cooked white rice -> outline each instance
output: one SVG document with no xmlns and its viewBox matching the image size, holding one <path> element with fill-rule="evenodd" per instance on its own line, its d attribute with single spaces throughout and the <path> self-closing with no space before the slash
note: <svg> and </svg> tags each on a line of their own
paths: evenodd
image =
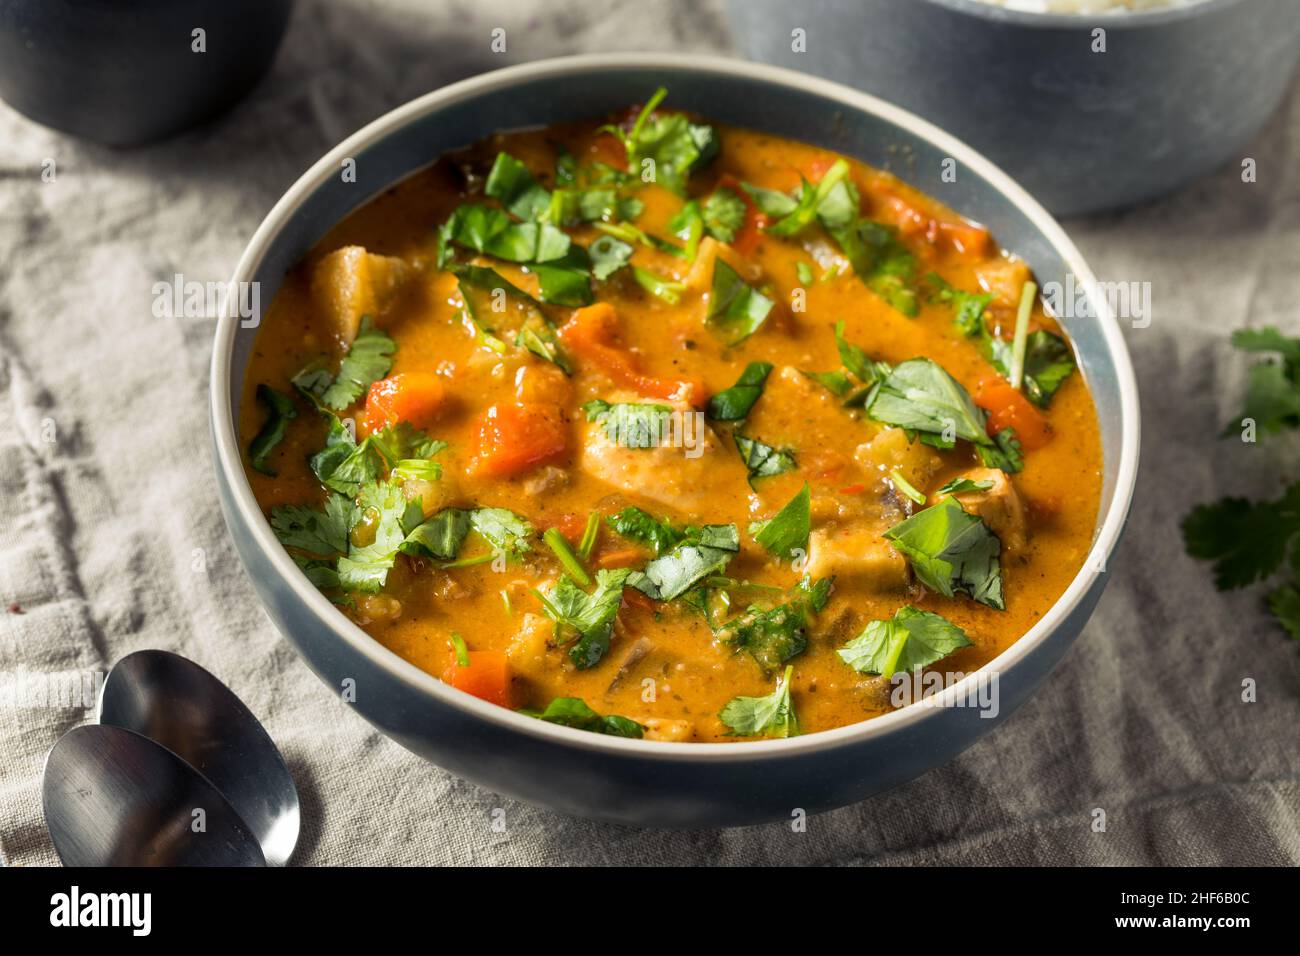
<svg viewBox="0 0 1300 956">
<path fill-rule="evenodd" d="M 1204 0 L 980 0 L 984 2 L 1026 12 L 1039 13 L 1073 13 L 1084 14 L 1133 12 L 1151 10 L 1164 7 L 1185 6 L 1206 1 Z"/>
</svg>

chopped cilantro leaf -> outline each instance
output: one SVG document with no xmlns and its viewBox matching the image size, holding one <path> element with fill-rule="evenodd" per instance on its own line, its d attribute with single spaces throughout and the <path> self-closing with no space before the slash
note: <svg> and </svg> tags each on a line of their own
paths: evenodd
<svg viewBox="0 0 1300 956">
<path fill-rule="evenodd" d="M 657 519 L 641 509 L 630 506 L 615 514 L 607 517 L 606 522 L 610 528 L 623 537 L 650 547 L 656 556 L 666 553 L 684 538 L 685 534 L 674 529 L 668 522 Z"/>
<path fill-rule="evenodd" d="M 952 308 L 954 315 L 954 323 L 963 334 L 969 336 L 977 336 L 986 333 L 984 314 L 993 298 L 992 293 L 973 293 L 954 287 L 936 273 L 932 272 L 926 276 L 926 281 L 934 290 L 933 299 L 947 304 Z"/>
<path fill-rule="evenodd" d="M 889 530 L 884 535 L 908 560 L 921 583 L 946 597 L 951 597 L 959 590 L 979 602 L 1000 610 L 1005 609 L 999 558 L 1002 543 L 981 518 L 965 511 L 956 499 L 946 496 L 936 504 L 918 512 Z"/>
<path fill-rule="evenodd" d="M 410 532 L 399 547 L 403 553 L 446 561 L 455 560 L 471 525 L 471 512 L 456 508 L 445 508 L 425 520 Z"/>
<path fill-rule="evenodd" d="M 711 290 L 706 318 L 706 323 L 718 330 L 731 346 L 737 344 L 754 333 L 765 321 L 774 305 L 773 301 L 745 283 L 734 269 L 720 257 L 715 260 Z"/>
<path fill-rule="evenodd" d="M 692 200 L 685 203 L 668 223 L 668 229 L 685 243 L 682 251 L 684 258 L 694 262 L 697 253 L 700 240 L 705 230 L 706 222 L 698 201 Z"/>
<path fill-rule="evenodd" d="M 512 556 L 518 556 L 531 550 L 529 539 L 535 534 L 533 526 L 524 518 L 507 509 L 501 508 L 478 508 L 470 513 L 470 528 L 486 541 L 494 551 Z"/>
<path fill-rule="evenodd" d="M 260 473 L 275 477 L 277 473 L 267 465 L 267 459 L 273 449 L 283 440 L 289 421 L 297 417 L 297 408 L 289 397 L 263 384 L 258 384 L 256 391 L 256 400 L 268 410 L 266 422 L 249 444 L 248 453 L 251 466 Z"/>
<path fill-rule="evenodd" d="M 671 550 L 649 562 L 643 570 L 630 576 L 627 583 L 655 600 L 669 601 L 681 596 L 711 575 L 721 573 L 739 548 L 739 538 L 735 525 L 711 525 L 702 527 L 697 533 L 675 545 Z"/>
<path fill-rule="evenodd" d="M 796 463 L 793 452 L 772 447 L 756 440 L 736 433 L 733 437 L 738 451 L 747 468 L 751 486 L 756 479 L 780 474 L 795 469 Z"/>
<path fill-rule="evenodd" d="M 985 479 L 975 480 L 964 478 L 957 478 L 948 482 L 937 490 L 936 495 L 943 495 L 969 493 L 987 490 L 993 487 L 994 481 Z"/>
<path fill-rule="evenodd" d="M 792 737 L 800 734 L 799 726 L 790 695 L 790 687 L 793 667 L 787 666 L 771 694 L 760 697 L 738 696 L 727 703 L 718 715 L 732 735 L 745 736 L 763 735 L 780 738 Z"/>
<path fill-rule="evenodd" d="M 579 640 L 569 651 L 569 658 L 578 669 L 587 669 L 598 664 L 608 650 L 615 618 L 619 609 L 623 588 L 632 570 L 624 568 L 615 570 L 602 569 L 597 572 L 595 589 L 589 594 L 583 590 L 568 575 L 562 575 L 543 603 L 545 613 L 561 627 L 575 631 Z"/>
<path fill-rule="evenodd" d="M 957 437 L 982 445 L 992 444 L 993 440 L 987 435 L 984 415 L 963 386 L 930 358 L 916 358 L 904 362 L 893 368 L 867 409 L 868 415 L 880 422 L 932 436 L 934 447 L 951 448 Z"/>
<path fill-rule="evenodd" d="M 725 243 L 732 243 L 743 225 L 748 210 L 744 200 L 733 190 L 725 187 L 718 189 L 705 200 L 702 210 L 703 223 L 705 231 L 714 238 Z"/>
<path fill-rule="evenodd" d="M 451 260 L 452 246 L 457 245 L 507 261 L 529 264 L 545 263 L 563 259 L 570 251 L 571 241 L 568 235 L 555 225 L 543 222 L 514 222 L 504 210 L 469 202 L 457 207 L 439 230 L 439 245 L 438 266 L 445 269 Z"/>
<path fill-rule="evenodd" d="M 635 281 L 650 294 L 671 305 L 677 304 L 685 287 L 683 283 L 668 279 L 654 272 L 634 265 L 632 271 Z"/>
<path fill-rule="evenodd" d="M 273 531 L 284 546 L 302 550 L 314 556 L 330 558 L 347 552 L 348 534 L 356 517 L 353 502 L 343 495 L 333 494 L 327 497 L 323 511 L 308 506 L 292 505 L 276 506 L 271 513 L 271 523 Z"/>
<path fill-rule="evenodd" d="M 598 280 L 605 280 L 628 263 L 633 253 L 633 246 L 610 235 L 602 235 L 592 242 L 587 249 L 592 265 L 592 275 Z"/>
<path fill-rule="evenodd" d="M 859 636 L 849 642 L 836 652 L 855 671 L 890 678 L 898 671 L 909 672 L 934 663 L 961 648 L 972 645 L 964 630 L 937 614 L 921 610 L 910 604 L 897 609 L 892 619 L 871 621 Z"/>
<path fill-rule="evenodd" d="M 716 421 L 733 421 L 743 419 L 749 412 L 762 393 L 767 379 L 773 369 L 773 364 L 766 362 L 753 362 L 748 364 L 734 385 L 712 397 L 707 407 L 708 417 Z"/>
<path fill-rule="evenodd" d="M 375 593 L 382 588 L 406 537 L 423 520 L 419 500 L 407 502 L 400 484 L 372 482 L 363 486 L 357 496 L 358 526 L 373 529 L 373 540 L 364 546 L 350 545 L 348 554 L 339 558 L 337 568 L 340 584 L 344 589 Z"/>
<path fill-rule="evenodd" d="M 648 100 L 628 133 L 615 126 L 604 128 L 622 140 L 627 154 L 628 172 L 647 181 L 655 182 L 680 195 L 685 193 L 687 179 L 691 173 L 713 159 L 719 148 L 718 137 L 711 126 L 692 124 L 684 114 L 656 114 L 655 111 L 668 92 L 662 86 Z"/>
<path fill-rule="evenodd" d="M 749 653 L 763 670 L 769 673 L 804 650 L 807 645 L 807 627 L 814 614 L 822 610 L 828 598 L 833 579 L 823 578 L 814 583 L 805 580 L 789 592 L 788 601 L 767 609 L 752 604 L 743 615 L 725 624 L 718 632 L 721 639 Z"/>
<path fill-rule="evenodd" d="M 609 403 L 599 399 L 594 399 L 582 405 L 588 421 L 597 422 L 603 429 L 608 440 L 619 446 L 635 449 L 653 448 L 659 446 L 671 427 L 670 419 L 673 410 L 670 406 L 648 403 Z"/>
<path fill-rule="evenodd" d="M 484 190 L 487 196 L 498 199 L 507 210 L 519 219 L 528 220 L 541 219 L 547 212 L 551 203 L 551 194 L 537 183 L 524 163 L 502 151 L 497 156 L 485 184 Z"/>
<path fill-rule="evenodd" d="M 750 531 L 756 541 L 774 555 L 783 559 L 792 557 L 796 551 L 806 551 L 810 532 L 810 488 L 806 482 L 800 491 L 771 519 L 750 527 Z"/>
<path fill-rule="evenodd" d="M 820 205 L 847 176 L 849 172 L 849 166 L 846 160 L 838 159 L 826 172 L 815 188 L 805 180 L 802 185 L 795 207 L 788 213 L 768 226 L 765 231 L 771 235 L 781 237 L 793 236 L 809 226 L 817 219 Z"/>
<path fill-rule="evenodd" d="M 634 738 L 642 738 L 644 730 L 642 725 L 628 718 L 616 715 L 601 715 L 594 711 L 581 698 L 565 697 L 552 700 L 545 710 L 540 712 L 526 711 L 521 712 L 545 721 L 581 730 L 615 736 Z"/>
</svg>

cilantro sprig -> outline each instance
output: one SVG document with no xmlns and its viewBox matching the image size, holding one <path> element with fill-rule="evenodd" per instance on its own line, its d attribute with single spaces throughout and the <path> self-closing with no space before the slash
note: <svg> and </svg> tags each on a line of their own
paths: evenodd
<svg viewBox="0 0 1300 956">
<path fill-rule="evenodd" d="M 716 131 L 710 126 L 692 123 L 684 113 L 656 113 L 667 94 L 666 88 L 660 87 L 652 95 L 636 118 L 630 130 L 626 132 L 617 126 L 606 126 L 601 129 L 612 134 L 621 141 L 627 153 L 627 173 L 659 184 L 680 195 L 685 194 L 688 177 L 716 156 L 720 145 Z"/>
<path fill-rule="evenodd" d="M 1198 505 L 1183 519 L 1182 532 L 1189 555 L 1211 562 L 1218 590 L 1232 590 L 1273 578 L 1285 570 L 1284 582 L 1266 594 L 1265 603 L 1274 617 L 1292 638 L 1300 641 L 1300 481 L 1292 481 L 1277 500 L 1253 502 L 1239 497 L 1226 497 L 1215 503 Z M 1232 337 L 1233 346 L 1250 353 L 1272 353 L 1277 359 L 1258 362 L 1250 369 L 1245 407 L 1237 422 L 1230 423 L 1225 434 L 1234 433 L 1252 423 L 1264 435 L 1300 427 L 1300 338 L 1286 337 L 1273 327 L 1254 330 L 1238 330 Z"/>
<path fill-rule="evenodd" d="M 1212 562 L 1216 587 L 1220 590 L 1238 589 L 1274 577 L 1287 562 L 1290 580 L 1269 593 L 1266 600 L 1273 614 L 1292 637 L 1300 641 L 1300 481 L 1290 485 L 1278 500 L 1254 502 L 1238 497 L 1229 497 L 1212 504 L 1199 505 L 1183 519 L 1182 530 L 1187 550 L 1192 557 Z"/>
<path fill-rule="evenodd" d="M 1227 426 L 1226 432 L 1237 432 L 1247 418 L 1255 423 L 1259 431 L 1267 434 L 1300 428 L 1300 339 L 1285 336 L 1275 328 L 1266 327 L 1258 330 L 1237 330 L 1232 337 L 1232 345 L 1245 352 L 1274 357 L 1256 363 L 1249 369 L 1245 405 L 1237 420 Z"/>
</svg>

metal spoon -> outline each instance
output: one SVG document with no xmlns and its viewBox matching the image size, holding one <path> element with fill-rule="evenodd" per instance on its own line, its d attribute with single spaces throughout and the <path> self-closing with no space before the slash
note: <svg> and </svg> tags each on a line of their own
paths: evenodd
<svg viewBox="0 0 1300 956">
<path fill-rule="evenodd" d="M 282 866 L 290 859 L 300 831 L 300 808 L 297 790 L 278 750 L 259 722 L 237 696 L 205 669 L 181 656 L 161 650 L 145 650 L 121 658 L 109 672 L 102 689 L 99 706 L 99 723 L 135 731 L 164 746 L 201 773 L 225 798 L 256 836 L 269 865 Z"/>
<path fill-rule="evenodd" d="M 43 781 L 43 805 L 47 825 L 60 860 L 67 866 L 265 866 L 265 862 L 258 840 L 216 789 L 204 777 L 167 749 L 140 735 L 119 728 L 93 725 L 75 728 L 63 736 L 48 754 Z"/>
</svg>

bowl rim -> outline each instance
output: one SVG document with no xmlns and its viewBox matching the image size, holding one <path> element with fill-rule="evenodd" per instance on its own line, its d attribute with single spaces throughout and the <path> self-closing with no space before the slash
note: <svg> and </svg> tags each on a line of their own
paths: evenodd
<svg viewBox="0 0 1300 956">
<path fill-rule="evenodd" d="M 1118 542 L 1133 498 L 1138 458 L 1140 422 L 1136 379 L 1124 339 L 1105 300 L 1090 292 L 1120 391 L 1122 433 L 1113 498 L 1096 529 L 1089 555 L 1066 590 L 1031 629 L 990 662 L 956 682 L 927 703 L 919 702 L 883 715 L 832 729 L 784 739 L 689 744 L 608 736 L 552 724 L 478 699 L 450 686 L 397 655 L 350 620 L 307 580 L 275 537 L 245 474 L 231 408 L 233 401 L 232 359 L 240 320 L 229 310 L 218 319 L 210 372 L 209 396 L 216 469 L 227 490 L 228 500 L 279 577 L 319 626 L 381 671 L 420 695 L 539 742 L 617 757 L 673 762 L 776 760 L 860 743 L 939 716 L 944 701 L 961 701 L 978 676 L 996 671 L 1000 680 L 1042 644 L 1085 598 Z M 932 124 L 892 104 L 834 82 L 794 71 L 720 56 L 690 54 L 618 53 L 558 57 L 512 66 L 462 80 L 416 98 L 375 119 L 330 150 L 289 187 L 260 224 L 237 262 L 230 288 L 253 277 L 284 224 L 315 191 L 336 175 L 342 161 L 417 119 L 460 101 L 536 79 L 663 68 L 787 86 L 839 105 L 870 113 L 936 146 L 985 179 L 1023 213 L 1059 254 L 1087 290 L 1097 288 L 1091 271 L 1059 224 L 1005 173 L 973 149 Z"/>
<path fill-rule="evenodd" d="M 1125 29 L 1157 26 L 1189 19 L 1240 4 L 1245 0 L 1199 0 L 1137 11 L 1121 10 L 1076 13 L 1062 12 L 1036 12 L 1006 7 L 983 0 L 925 0 L 931 4 L 974 17 L 1003 24 L 1042 29 L 1078 29 L 1099 27 Z"/>
</svg>

